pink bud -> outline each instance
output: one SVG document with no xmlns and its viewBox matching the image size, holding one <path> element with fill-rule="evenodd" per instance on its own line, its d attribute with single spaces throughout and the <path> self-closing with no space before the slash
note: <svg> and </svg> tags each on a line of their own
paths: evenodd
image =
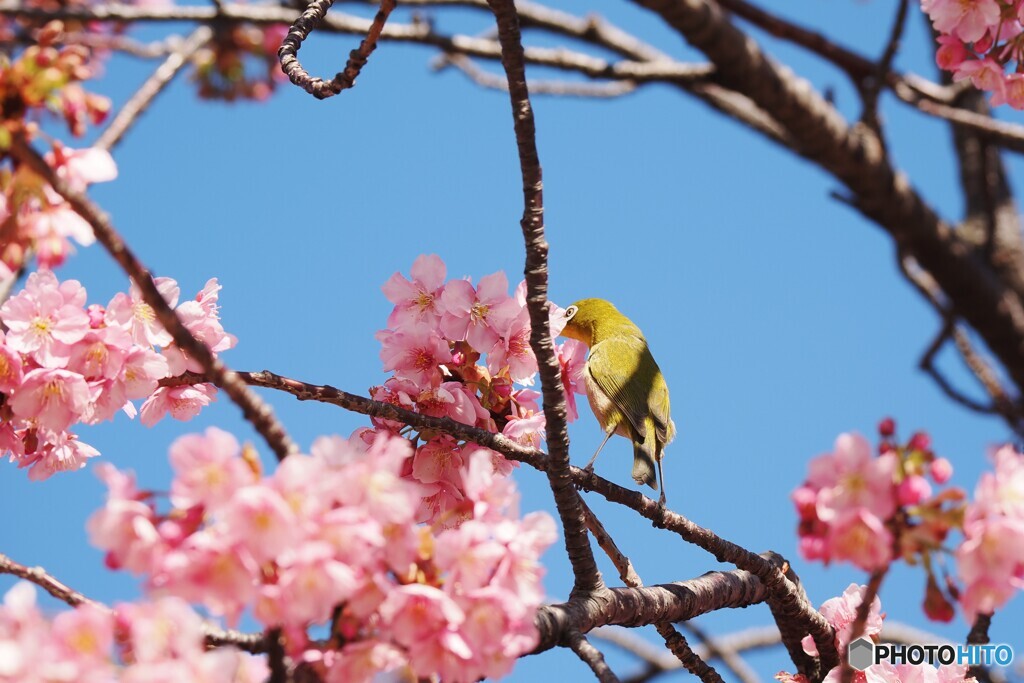
<svg viewBox="0 0 1024 683">
<path fill-rule="evenodd" d="M 883 437 L 890 437 L 894 435 L 896 426 L 894 420 L 890 417 L 886 417 L 879 422 L 878 427 L 879 434 Z"/>
<path fill-rule="evenodd" d="M 898 490 L 898 497 L 900 504 L 906 506 L 915 505 L 931 496 L 931 486 L 921 475 L 911 475 L 904 479 L 900 484 Z"/>
<path fill-rule="evenodd" d="M 942 485 L 949 481 L 953 473 L 953 467 L 950 461 L 945 458 L 937 458 L 929 464 L 929 473 L 932 478 L 937 484 Z"/>
<path fill-rule="evenodd" d="M 793 491 L 791 497 L 797 509 L 798 513 L 802 519 L 814 519 L 816 516 L 815 508 L 817 499 L 817 493 L 808 486 L 801 486 Z"/>
<path fill-rule="evenodd" d="M 928 434 L 924 432 L 915 432 L 912 436 L 908 444 L 909 450 L 926 451 L 930 449 L 931 442 Z"/>
<path fill-rule="evenodd" d="M 102 327 L 104 324 L 105 308 L 98 304 L 93 304 L 87 307 L 87 316 L 88 314 L 90 328 L 95 329 Z"/>
</svg>

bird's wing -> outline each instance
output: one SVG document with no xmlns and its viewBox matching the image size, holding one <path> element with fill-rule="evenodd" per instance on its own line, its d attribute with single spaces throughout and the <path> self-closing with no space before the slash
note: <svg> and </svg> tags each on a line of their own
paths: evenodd
<svg viewBox="0 0 1024 683">
<path fill-rule="evenodd" d="M 643 338 L 633 336 L 622 336 L 605 339 L 593 347 L 587 364 L 587 369 L 595 383 L 622 413 L 643 441 L 647 434 L 646 420 L 649 416 L 654 420 L 658 440 L 665 444 L 669 439 L 669 406 L 667 385 Z"/>
</svg>

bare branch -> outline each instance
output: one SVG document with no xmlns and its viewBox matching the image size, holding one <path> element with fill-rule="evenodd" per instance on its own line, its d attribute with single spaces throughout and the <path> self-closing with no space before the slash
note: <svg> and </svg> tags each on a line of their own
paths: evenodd
<svg viewBox="0 0 1024 683">
<path fill-rule="evenodd" d="M 103 607 L 102 605 L 69 587 L 50 575 L 41 567 L 27 567 L 12 560 L 4 554 L 0 554 L 0 574 L 12 575 L 28 581 L 42 588 L 53 597 L 73 607 L 84 604 Z"/>
<path fill-rule="evenodd" d="M 41 567 L 29 567 L 16 562 L 4 554 L 0 554 L 0 574 L 12 575 L 30 582 L 43 589 L 53 597 L 73 607 L 85 604 L 109 611 L 109 607 L 98 602 L 69 587 L 48 573 Z M 227 645 L 234 646 L 252 653 L 262 652 L 266 648 L 261 634 L 247 634 L 232 630 L 221 629 L 204 622 L 204 628 L 207 644 L 213 647 Z"/>
<path fill-rule="evenodd" d="M 742 657 L 737 649 L 724 649 L 719 643 L 717 639 L 706 632 L 703 628 L 693 621 L 687 621 L 682 624 L 683 628 L 690 631 L 703 647 L 703 656 L 695 647 L 694 652 L 697 656 L 709 661 L 719 659 L 741 683 L 759 683 L 760 678 L 752 668 Z"/>
<path fill-rule="evenodd" d="M 619 683 L 619 679 L 610 668 L 605 661 L 602 653 L 595 647 L 578 631 L 571 631 L 566 638 L 566 644 L 592 671 L 601 683 Z"/>
<path fill-rule="evenodd" d="M 137 119 L 152 103 L 155 99 L 170 83 L 195 53 L 209 41 L 213 34 L 209 27 L 200 26 L 177 48 L 167 58 L 124 105 L 98 139 L 93 146 L 107 150 L 112 149 L 123 137 Z"/>
<path fill-rule="evenodd" d="M 630 81 L 615 82 L 594 84 L 565 81 L 530 81 L 529 86 L 532 93 L 559 96 L 571 96 L 591 98 L 611 98 L 618 97 L 634 92 L 637 85 Z M 442 55 L 435 64 L 440 69 L 449 66 L 455 67 L 477 85 L 490 89 L 508 91 L 507 81 L 504 77 L 493 74 L 479 67 L 469 58 L 463 55 Z"/>
<path fill-rule="evenodd" d="M 684 636 L 667 622 L 660 622 L 655 626 L 664 639 L 668 648 L 679 660 L 684 668 L 697 677 L 704 683 L 724 683 L 717 671 L 693 652 Z"/>
<path fill-rule="evenodd" d="M 614 540 L 597 517 L 582 498 L 581 503 L 585 515 L 586 527 L 600 547 L 604 551 L 618 571 L 620 578 L 627 587 L 639 587 L 643 585 L 630 560 L 618 547 Z"/>
<path fill-rule="evenodd" d="M 890 564 L 873 572 L 863 593 L 861 602 L 858 606 L 854 620 L 851 625 L 849 642 L 855 641 L 863 634 L 871 609 L 871 605 L 878 595 L 883 581 L 889 569 Z M 851 683 L 854 676 L 854 670 L 846 657 L 842 656 L 840 679 L 843 683 Z"/>
<path fill-rule="evenodd" d="M 888 40 L 872 77 L 865 79 L 861 82 L 860 94 L 863 101 L 863 112 L 860 120 L 874 131 L 884 141 L 878 109 L 878 100 L 882 89 L 885 84 L 887 75 L 892 71 L 892 65 L 899 48 L 900 42 L 905 28 L 909 5 L 909 0 L 899 0 L 896 16 Z"/>
<path fill-rule="evenodd" d="M 518 17 L 513 0 L 487 0 L 496 18 L 503 65 L 506 72 L 522 178 L 524 209 L 521 224 L 526 250 L 525 277 L 527 289 L 527 305 L 531 326 L 530 345 L 536 357 L 541 381 L 549 462 L 547 474 L 564 532 L 566 550 L 573 569 L 575 583 L 572 595 L 588 595 L 606 590 L 595 560 L 586 530 L 580 495 L 573 485 L 570 467 L 565 401 L 561 385 L 561 369 L 555 354 L 549 325 L 548 278 L 548 244 L 545 239 L 542 173 L 536 143 L 535 123 L 526 80 L 524 55 Z"/>
<path fill-rule="evenodd" d="M 159 292 L 150 273 L 141 263 L 113 227 L 108 218 L 92 201 L 82 194 L 71 189 L 63 179 L 59 178 L 38 152 L 20 136 L 14 136 L 11 147 L 12 154 L 51 185 L 92 228 L 97 239 L 138 286 L 144 300 L 153 310 L 159 322 L 171 335 L 180 348 L 203 367 L 206 375 L 234 401 L 280 459 L 298 450 L 296 446 L 268 406 L 202 342 L 196 339 Z"/>
<path fill-rule="evenodd" d="M 388 18 L 396 5 L 396 0 L 381 0 L 380 7 L 369 28 L 366 37 L 355 50 L 351 51 L 345 68 L 328 81 L 309 75 L 302 67 L 297 57 L 297 52 L 311 31 L 319 26 L 334 0 L 311 0 L 305 11 L 292 25 L 279 50 L 279 55 L 282 71 L 289 77 L 290 81 L 318 99 L 326 99 L 354 86 L 356 78 L 376 47 Z M 224 12 L 224 6 L 218 6 L 218 12 Z"/>
<path fill-rule="evenodd" d="M 993 614 L 978 614 L 967 636 L 966 640 L 967 644 L 978 645 L 988 644 L 990 640 L 988 632 L 991 624 Z M 968 676 L 978 676 L 979 672 L 977 667 L 971 666 L 968 671 Z"/>
</svg>

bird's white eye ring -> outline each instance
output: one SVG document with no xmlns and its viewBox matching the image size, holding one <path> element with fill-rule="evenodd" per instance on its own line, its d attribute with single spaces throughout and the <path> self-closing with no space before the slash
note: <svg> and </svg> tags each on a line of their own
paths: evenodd
<svg viewBox="0 0 1024 683">
<path fill-rule="evenodd" d="M 577 313 L 578 309 L 576 306 L 569 306 L 565 311 L 565 316 L 566 320 L 570 320 Z"/>
</svg>

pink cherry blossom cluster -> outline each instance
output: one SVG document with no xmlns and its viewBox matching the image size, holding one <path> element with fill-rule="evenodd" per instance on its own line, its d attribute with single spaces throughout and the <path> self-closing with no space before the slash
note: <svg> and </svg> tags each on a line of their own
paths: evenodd
<svg viewBox="0 0 1024 683">
<path fill-rule="evenodd" d="M 141 421 L 149 427 L 169 413 L 178 420 L 189 420 L 214 399 L 216 391 L 212 385 L 158 387 L 160 378 L 201 369 L 174 344 L 134 286 L 128 294 L 118 292 L 106 307 L 96 304 L 86 307 L 86 289 L 76 280 L 60 282 L 50 270 L 31 273 L 24 289 L 0 306 L 0 323 L 8 331 L 0 333 L 0 451 L 28 470 L 31 479 L 44 479 L 59 471 L 80 469 L 97 451 L 68 430 L 76 423 L 93 424 L 112 419 L 120 409 L 133 418 L 137 412 L 132 400 L 146 399 L 141 409 Z M 178 305 L 177 312 L 194 335 L 217 352 L 233 347 L 236 339 L 224 331 L 219 319 L 218 292 L 222 287 L 212 278 L 195 299 Z M 157 278 L 157 286 L 171 306 L 177 305 L 179 293 L 178 283 L 168 278 Z"/>
<path fill-rule="evenodd" d="M 107 552 L 107 564 L 144 575 L 150 593 L 174 595 L 199 604 L 233 624 L 247 607 L 262 624 L 282 627 L 292 656 L 314 667 L 329 681 L 370 681 L 379 672 L 407 666 L 417 679 L 439 673 L 445 681 L 470 681 L 507 674 L 516 658 L 536 645 L 534 614 L 543 597 L 539 556 L 556 538 L 554 522 L 545 512 L 518 517 L 518 495 L 510 478 L 497 475 L 487 452 L 466 453 L 460 474 L 465 494 L 460 526 L 416 526 L 416 512 L 427 490 L 402 474 L 413 454 L 409 440 L 380 433 L 367 443 L 364 432 L 350 438 L 322 437 L 313 444 L 310 455 L 290 455 L 271 476 L 261 477 L 258 458 L 229 434 L 210 427 L 204 435 L 183 436 L 171 446 L 170 459 L 174 472 L 168 513 L 157 513 L 154 494 L 137 490 L 133 477 L 103 463 L 96 469 L 109 488 L 108 502 L 87 523 L 92 542 Z M 330 621 L 330 638 L 326 643 L 309 641 L 306 629 Z"/>
<path fill-rule="evenodd" d="M 120 605 L 112 611 L 90 604 L 84 604 L 48 619 L 36 605 L 34 585 L 21 581 L 7 592 L 0 607 L 0 680 L 24 683 L 46 683 L 58 681 L 142 683 L 152 681 L 188 681 L 194 683 L 263 683 L 269 674 L 264 660 L 232 647 L 205 648 L 202 619 L 181 599 L 166 598 L 153 602 Z"/>
<path fill-rule="evenodd" d="M 958 665 L 944 665 L 936 667 L 926 663 L 917 665 L 906 664 L 896 665 L 884 662 L 869 667 L 864 671 L 854 672 L 853 683 L 975 683 L 976 679 L 968 676 L 966 667 Z M 824 601 L 819 611 L 835 629 L 837 650 L 844 655 L 851 640 L 853 625 L 856 619 L 858 609 L 864 600 L 865 587 L 851 583 L 841 596 Z M 863 631 L 860 635 L 877 641 L 883 625 L 884 616 L 881 612 L 880 599 L 876 596 L 872 602 Z M 810 683 L 805 675 L 781 672 L 774 677 L 782 683 Z M 842 680 L 841 667 L 837 666 L 825 676 L 823 683 L 838 683 Z M 803 648 L 809 655 L 818 656 L 818 651 L 811 637 L 807 636 L 803 641 Z"/>
<path fill-rule="evenodd" d="M 539 367 L 529 342 L 531 329 L 523 282 L 510 297 L 506 275 L 500 272 L 483 277 L 475 288 L 468 279 L 445 281 L 446 266 L 437 255 L 422 255 L 413 263 L 410 279 L 396 272 L 382 289 L 394 306 L 385 329 L 378 333 L 384 370 L 395 372 L 393 377 L 371 391 L 372 398 L 430 416 L 450 418 L 459 422 L 503 434 L 526 445 L 540 448 L 546 421 L 537 401 L 541 395 L 530 388 Z M 417 516 L 419 521 L 457 523 L 452 511 L 460 510 L 467 495 L 462 475 L 466 460 L 481 448 L 436 433 L 419 433 L 422 442 L 405 473 L 428 490 Z M 573 339 L 556 346 L 571 421 L 577 417 L 575 395 L 584 391 L 580 377 L 586 357 L 586 347 Z M 379 419 L 373 421 L 377 430 L 399 434 L 405 425 Z M 498 454 L 488 450 L 496 469 L 506 475 L 514 466 Z M 559 309 L 552 309 L 551 321 L 560 320 Z M 561 331 L 553 326 L 552 337 Z"/>
<path fill-rule="evenodd" d="M 91 227 L 69 204 L 46 183 L 22 164 L 14 174 L 0 174 L 0 226 L 5 239 L 0 240 L 0 284 L 11 281 L 34 252 L 40 267 L 48 269 L 61 265 L 74 250 L 70 239 L 83 246 L 91 245 L 95 239 Z M 47 160 L 61 178 L 68 182 L 73 189 L 83 192 L 89 184 L 113 180 L 117 175 L 117 168 L 108 151 L 96 148 L 71 149 L 54 142 L 53 152 L 47 155 Z"/>
<path fill-rule="evenodd" d="M 1024 61 L 1021 57 L 1024 49 L 1024 0 L 921 0 L 922 8 L 929 16 L 935 29 L 939 33 L 936 60 L 940 68 L 954 73 L 954 81 L 970 80 L 976 88 L 992 93 L 992 105 L 1008 104 L 1015 109 L 1024 109 Z"/>
<path fill-rule="evenodd" d="M 224 27 L 207 46 L 198 52 L 195 57 L 196 70 L 194 79 L 199 85 L 198 96 L 208 99 L 222 99 L 228 101 L 244 99 L 263 101 L 269 98 L 278 84 L 287 81 L 287 77 L 280 68 L 277 53 L 289 29 L 287 24 L 260 25 L 234 22 L 229 26 Z"/>
<path fill-rule="evenodd" d="M 920 556 L 928 567 L 931 553 L 939 551 L 950 529 L 958 525 L 963 491 L 952 486 L 934 494 L 927 477 L 940 486 L 945 485 L 953 474 L 949 460 L 937 457 L 931 450 L 928 435 L 918 432 L 905 445 L 893 441 L 895 426 L 890 418 L 878 425 L 882 439 L 877 457 L 867 440 L 856 434 L 842 434 L 837 438 L 833 451 L 811 460 L 807 481 L 793 492 L 792 499 L 800 517 L 800 552 L 806 558 L 827 563 L 833 560 L 850 562 L 867 571 L 882 569 L 899 556 L 912 563 Z"/>
<path fill-rule="evenodd" d="M 25 49 L 13 60 L 6 58 L 0 66 L 0 102 L 4 103 L 0 111 L 0 154 L 9 147 L 11 136 L 18 133 L 35 134 L 39 119 L 54 111 L 62 116 L 74 136 L 79 137 L 84 134 L 87 123 L 99 124 L 105 119 L 110 109 L 110 103 L 107 98 L 88 93 L 82 87 L 80 83 L 95 76 L 96 67 L 92 62 L 92 50 L 80 45 L 61 45 L 65 38 L 65 24 L 60 21 L 49 21 L 34 34 L 36 43 Z M 0 22 L 0 38 L 10 34 L 10 25 L 22 22 L 1 17 Z"/>
<path fill-rule="evenodd" d="M 1005 446 L 993 452 L 994 471 L 983 473 L 975 490 L 974 500 L 967 507 L 964 520 L 964 542 L 956 549 L 957 570 L 964 587 L 959 597 L 966 619 L 972 623 L 979 613 L 990 613 L 1002 607 L 1024 583 L 1024 455 L 1010 446 Z"/>
</svg>

